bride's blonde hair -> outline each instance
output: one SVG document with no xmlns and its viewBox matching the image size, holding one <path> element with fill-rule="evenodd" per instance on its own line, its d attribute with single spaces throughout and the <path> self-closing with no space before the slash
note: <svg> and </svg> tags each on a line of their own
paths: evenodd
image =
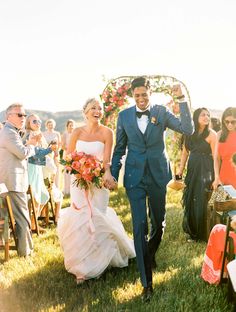
<svg viewBox="0 0 236 312">
<path fill-rule="evenodd" d="M 84 105 L 83 108 L 83 113 L 86 114 L 91 108 L 94 103 L 98 102 L 100 104 L 101 104 L 100 102 L 101 101 L 94 97 L 92 98 L 87 99 L 87 100 Z"/>
</svg>

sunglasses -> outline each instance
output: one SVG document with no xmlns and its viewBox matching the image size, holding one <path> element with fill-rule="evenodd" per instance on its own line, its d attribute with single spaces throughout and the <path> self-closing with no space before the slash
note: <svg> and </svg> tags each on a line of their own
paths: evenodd
<svg viewBox="0 0 236 312">
<path fill-rule="evenodd" d="M 40 124 L 41 126 L 42 122 L 41 120 L 32 120 L 32 123 L 35 124 Z"/>
<path fill-rule="evenodd" d="M 26 114 L 18 113 L 11 113 L 9 114 L 14 114 L 18 116 L 20 118 L 25 117 L 26 119 L 27 115 Z"/>
<path fill-rule="evenodd" d="M 232 124 L 232 125 L 236 125 L 236 120 L 230 120 L 232 121 L 226 120 L 223 122 L 227 125 Z"/>
</svg>

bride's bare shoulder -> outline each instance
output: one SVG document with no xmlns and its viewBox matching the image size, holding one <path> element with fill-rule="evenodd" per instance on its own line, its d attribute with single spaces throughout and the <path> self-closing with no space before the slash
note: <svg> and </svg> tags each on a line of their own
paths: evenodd
<svg viewBox="0 0 236 312">
<path fill-rule="evenodd" d="M 79 135 L 83 132 L 84 132 L 84 128 L 86 127 L 83 126 L 82 126 L 75 128 L 73 131 L 73 135 L 76 135 L 74 136 Z"/>
<path fill-rule="evenodd" d="M 101 132 L 102 130 L 103 134 L 108 135 L 113 135 L 113 130 L 110 128 L 106 126 L 102 125 L 101 126 Z"/>
</svg>

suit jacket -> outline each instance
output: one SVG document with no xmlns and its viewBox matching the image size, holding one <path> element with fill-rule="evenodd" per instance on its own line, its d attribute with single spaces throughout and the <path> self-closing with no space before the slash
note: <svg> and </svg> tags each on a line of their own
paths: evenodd
<svg viewBox="0 0 236 312">
<path fill-rule="evenodd" d="M 6 122 L 3 128 L 0 132 L 0 183 L 4 183 L 9 191 L 26 192 L 28 188 L 27 158 L 34 154 L 34 146 L 25 146 L 22 141 L 22 139 L 16 128 L 10 123 Z"/>
<path fill-rule="evenodd" d="M 138 185 L 143 176 L 146 164 L 147 164 L 156 183 L 164 188 L 172 177 L 169 161 L 166 153 L 165 142 L 165 130 L 168 128 L 187 135 L 191 135 L 193 133 L 194 129 L 190 111 L 186 102 L 183 103 L 180 103 L 180 119 L 178 118 L 165 107 L 161 105 L 154 105 L 150 107 L 150 116 L 148 125 L 144 134 L 139 130 L 137 123 L 136 107 L 134 106 L 124 110 L 119 113 L 116 132 L 116 143 L 112 159 L 111 173 L 118 181 L 119 172 L 121 165 L 121 159 L 128 148 L 125 164 L 124 186 L 127 188 L 132 188 Z"/>
</svg>

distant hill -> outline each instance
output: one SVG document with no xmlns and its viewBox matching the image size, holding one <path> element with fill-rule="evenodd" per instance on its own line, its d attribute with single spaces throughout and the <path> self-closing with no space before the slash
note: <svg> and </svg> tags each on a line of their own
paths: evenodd
<svg viewBox="0 0 236 312">
<path fill-rule="evenodd" d="M 223 110 L 209 109 L 210 111 L 211 117 L 217 117 L 221 119 L 221 118 L 223 111 Z"/>
<path fill-rule="evenodd" d="M 76 121 L 77 125 L 83 123 L 83 118 L 82 111 L 77 111 L 79 110 L 73 111 L 68 111 L 56 112 L 54 113 L 45 111 L 35 110 L 27 110 L 26 108 L 26 114 L 28 115 L 33 113 L 38 115 L 42 121 L 43 122 L 42 127 L 43 132 L 45 129 L 44 124 L 47 119 L 54 119 L 56 122 L 56 130 L 62 133 L 64 132 L 66 123 L 68 119 L 72 119 Z M 0 120 L 1 122 L 5 120 L 5 111 L 1 111 L 3 112 L 0 112 Z"/>
</svg>

